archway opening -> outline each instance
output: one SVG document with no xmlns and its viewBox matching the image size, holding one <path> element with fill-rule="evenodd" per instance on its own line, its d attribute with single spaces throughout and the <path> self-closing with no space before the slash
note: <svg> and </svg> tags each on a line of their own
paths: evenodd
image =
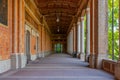
<svg viewBox="0 0 120 80">
<path fill-rule="evenodd" d="M 55 44 L 55 50 L 54 48 L 55 52 L 56 53 L 62 53 L 63 51 L 63 45 L 59 43 Z"/>
</svg>

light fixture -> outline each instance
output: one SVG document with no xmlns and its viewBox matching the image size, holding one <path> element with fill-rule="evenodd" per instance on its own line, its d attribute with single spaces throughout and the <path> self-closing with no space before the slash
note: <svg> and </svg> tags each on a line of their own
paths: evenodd
<svg viewBox="0 0 120 80">
<path fill-rule="evenodd" d="M 56 22 L 59 22 L 60 21 L 59 17 L 57 17 Z"/>
<path fill-rule="evenodd" d="M 61 31 L 60 30 L 58 25 L 58 27 L 57 32 Z"/>
<path fill-rule="evenodd" d="M 59 28 L 57 31 L 59 32 Z"/>
</svg>

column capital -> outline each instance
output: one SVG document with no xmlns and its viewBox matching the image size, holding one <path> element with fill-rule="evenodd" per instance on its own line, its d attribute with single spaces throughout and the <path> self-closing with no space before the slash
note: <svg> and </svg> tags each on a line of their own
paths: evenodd
<svg viewBox="0 0 120 80">
<path fill-rule="evenodd" d="M 81 21 L 85 20 L 84 19 L 84 17 L 81 17 Z"/>
<path fill-rule="evenodd" d="M 80 25 L 81 23 L 82 22 L 77 22 L 77 25 Z"/>
<path fill-rule="evenodd" d="M 77 23 L 79 25 L 80 25 L 81 19 L 79 16 Z"/>
<path fill-rule="evenodd" d="M 73 23 L 73 27 L 76 27 L 76 23 Z"/>
<path fill-rule="evenodd" d="M 78 17 L 78 22 L 81 22 L 81 17 Z"/>
<path fill-rule="evenodd" d="M 90 8 L 88 8 L 90 7 L 86 8 L 86 13 L 90 13 Z"/>
<path fill-rule="evenodd" d="M 70 33 L 73 29 L 73 26 L 70 31 Z"/>
</svg>

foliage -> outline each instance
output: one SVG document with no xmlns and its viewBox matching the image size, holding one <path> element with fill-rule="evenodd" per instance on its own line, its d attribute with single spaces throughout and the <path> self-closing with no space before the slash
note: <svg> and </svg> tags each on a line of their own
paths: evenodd
<svg viewBox="0 0 120 80">
<path fill-rule="evenodd" d="M 119 18 L 119 0 L 114 0 L 114 53 L 115 57 L 114 55 L 115 60 L 118 60 L 119 48 L 119 43 L 118 45 L 119 39 L 119 26 L 118 28 L 119 24 L 118 22 Z M 109 58 L 112 59 L 112 0 L 108 0 L 108 48 L 109 54 Z"/>
<path fill-rule="evenodd" d="M 61 52 L 62 46 L 61 48 L 62 44 L 58 44 L 60 43 L 56 44 L 56 48 L 55 46 L 56 50 L 56 52 L 59 53 Z"/>
</svg>

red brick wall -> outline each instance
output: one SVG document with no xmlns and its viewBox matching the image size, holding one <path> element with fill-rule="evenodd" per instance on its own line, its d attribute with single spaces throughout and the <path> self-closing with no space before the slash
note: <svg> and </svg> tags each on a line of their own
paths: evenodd
<svg viewBox="0 0 120 80">
<path fill-rule="evenodd" d="M 10 57 L 10 34 L 9 27 L 8 26 L 2 27 L 4 26 L 0 26 L 0 55 L 2 59 L 3 60 L 11 58 Z"/>
<path fill-rule="evenodd" d="M 48 32 L 47 33 L 47 29 L 46 31 L 44 27 L 42 27 L 40 31 L 41 31 L 40 38 L 41 39 L 40 42 L 41 46 L 41 50 L 42 52 L 51 51 L 52 47 L 51 44 L 52 46 L 50 36 Z"/>
<path fill-rule="evenodd" d="M 8 0 L 8 26 L 6 26 L 0 23 L 0 60 L 5 60 L 10 59 L 10 55 L 12 47 L 11 49 L 11 40 L 12 40 L 10 36 L 11 36 L 12 20 L 12 11 L 11 13 L 12 9 L 13 0 Z"/>
<path fill-rule="evenodd" d="M 45 39 L 46 41 L 45 36 L 45 30 L 42 26 L 42 51 L 45 51 L 46 47 L 46 46 Z"/>
<path fill-rule="evenodd" d="M 51 51 L 52 47 L 51 44 L 51 40 L 48 32 L 46 35 L 46 51 Z"/>
<path fill-rule="evenodd" d="M 36 54 L 36 37 L 32 35 L 31 36 L 31 45 L 30 43 L 31 49 L 30 47 L 31 51 L 31 54 L 34 54 L 32 55 Z"/>
</svg>

